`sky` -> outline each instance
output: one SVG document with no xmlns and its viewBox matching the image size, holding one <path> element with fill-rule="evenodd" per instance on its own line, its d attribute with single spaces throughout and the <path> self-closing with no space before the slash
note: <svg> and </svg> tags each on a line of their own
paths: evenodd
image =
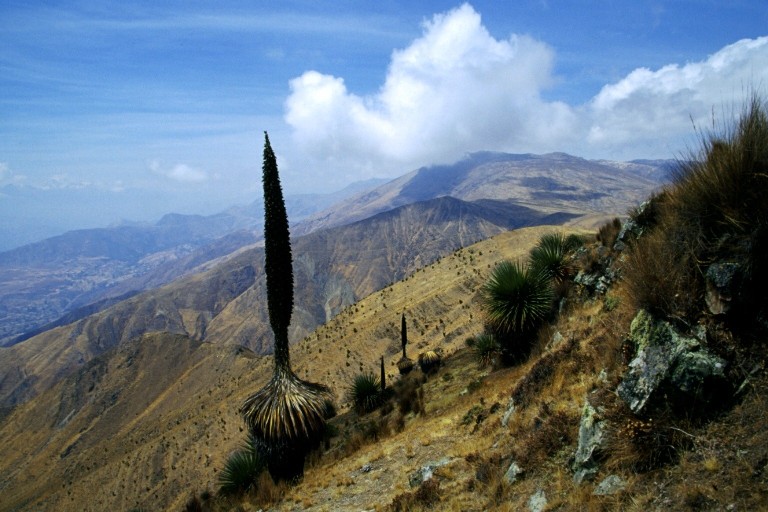
<svg viewBox="0 0 768 512">
<path fill-rule="evenodd" d="M 167 212 L 210 214 L 260 197 L 263 132 L 267 130 L 277 157 L 285 195 L 331 192 L 357 180 L 397 177 L 421 166 L 455 161 L 472 152 L 485 150 L 524 153 L 566 152 L 590 159 L 677 158 L 696 145 L 699 134 L 736 115 L 751 93 L 768 97 L 768 5 L 764 0 L 742 1 L 627 1 L 483 0 L 468 3 L 441 1 L 217 1 L 2 1 L 0 11 L 0 251 L 74 228 L 106 226 L 123 220 L 154 221 Z"/>
</svg>

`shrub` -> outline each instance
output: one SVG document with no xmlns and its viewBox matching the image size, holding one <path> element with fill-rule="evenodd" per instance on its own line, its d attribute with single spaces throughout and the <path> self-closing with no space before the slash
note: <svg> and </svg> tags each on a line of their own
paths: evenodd
<svg viewBox="0 0 768 512">
<path fill-rule="evenodd" d="M 621 222 L 619 218 L 614 218 L 599 228 L 597 236 L 597 240 L 604 246 L 611 249 L 615 243 L 622 226 Z"/>
<path fill-rule="evenodd" d="M 490 334 L 483 334 L 476 337 L 473 347 L 475 356 L 482 367 L 492 365 L 500 353 L 500 345 L 494 336 Z"/>
<path fill-rule="evenodd" d="M 560 283 L 569 278 L 571 274 L 571 270 L 565 259 L 569 250 L 566 240 L 561 233 L 552 233 L 542 236 L 537 245 L 530 251 L 530 267 L 533 272 L 543 272 L 556 282 Z"/>
<path fill-rule="evenodd" d="M 411 412 L 419 414 L 425 412 L 423 391 L 421 387 L 425 380 L 424 375 L 417 373 L 413 373 L 399 380 L 394 387 L 394 393 L 398 408 L 399 413 L 403 416 Z"/>
<path fill-rule="evenodd" d="M 219 476 L 220 494 L 238 494 L 247 492 L 255 485 L 257 477 L 265 468 L 265 462 L 257 452 L 253 438 L 247 445 L 232 454 L 227 460 Z"/>
<path fill-rule="evenodd" d="M 566 248 L 568 252 L 572 252 L 577 250 L 585 245 L 585 241 L 584 237 L 576 234 L 571 234 L 566 237 L 564 242 Z"/>
<path fill-rule="evenodd" d="M 373 411 L 382 403 L 383 395 L 379 378 L 371 373 L 365 373 L 355 376 L 348 390 L 348 396 L 358 414 L 364 414 Z"/>
</svg>

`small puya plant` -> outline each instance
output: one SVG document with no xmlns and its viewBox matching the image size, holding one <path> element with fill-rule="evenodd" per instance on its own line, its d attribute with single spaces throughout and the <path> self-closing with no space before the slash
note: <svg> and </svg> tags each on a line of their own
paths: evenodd
<svg viewBox="0 0 768 512">
<path fill-rule="evenodd" d="M 406 375 L 411 372 L 414 366 L 414 362 L 406 356 L 407 334 L 407 330 L 406 321 L 404 312 L 401 317 L 401 333 L 402 355 L 401 359 L 398 361 L 397 366 L 399 371 L 401 375 Z"/>
</svg>

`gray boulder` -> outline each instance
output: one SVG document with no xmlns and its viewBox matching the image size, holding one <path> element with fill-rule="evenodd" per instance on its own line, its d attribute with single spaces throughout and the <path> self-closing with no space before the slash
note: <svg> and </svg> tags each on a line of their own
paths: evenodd
<svg viewBox="0 0 768 512">
<path fill-rule="evenodd" d="M 593 494 L 599 496 L 612 495 L 622 491 L 626 486 L 626 482 L 617 475 L 610 475 L 602 480 L 594 490 Z"/>
<path fill-rule="evenodd" d="M 727 389 L 728 383 L 724 372 L 726 364 L 724 360 L 706 350 L 700 340 L 706 336 L 699 332 L 699 338 L 691 336 L 683 336 L 668 322 L 656 320 L 648 312 L 641 310 L 632 322 L 630 329 L 630 340 L 636 348 L 636 354 L 617 389 L 618 394 L 635 414 L 642 412 L 656 391 L 663 388 L 665 393 L 669 398 L 687 406 L 694 404 L 708 406 L 713 396 Z"/>
</svg>

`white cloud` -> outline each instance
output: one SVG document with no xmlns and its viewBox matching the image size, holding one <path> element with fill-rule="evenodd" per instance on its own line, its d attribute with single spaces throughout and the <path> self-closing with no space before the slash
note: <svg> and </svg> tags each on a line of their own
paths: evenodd
<svg viewBox="0 0 768 512">
<path fill-rule="evenodd" d="M 746 39 L 727 46 L 704 60 L 683 65 L 671 64 L 654 71 L 644 68 L 637 69 L 618 82 L 604 86 L 589 104 L 589 116 L 590 130 L 586 141 L 591 145 L 603 148 L 646 141 L 647 143 L 669 136 L 677 137 L 692 132 L 691 119 L 697 124 L 710 124 L 714 108 L 717 118 L 724 114 L 720 109 L 738 109 L 752 88 L 768 85 L 768 36 L 755 39 Z"/>
<path fill-rule="evenodd" d="M 424 34 L 408 47 L 393 53 L 385 82 L 375 94 L 363 97 L 348 91 L 342 78 L 309 71 L 290 82 L 291 94 L 286 103 L 286 121 L 292 127 L 295 144 L 316 161 L 348 167 L 357 176 L 391 170 L 403 171 L 403 166 L 452 160 L 473 149 L 536 150 L 557 149 L 557 141 L 567 136 L 574 121 L 572 109 L 562 103 L 542 101 L 539 93 L 552 82 L 553 51 L 546 45 L 529 37 L 513 35 L 507 40 L 495 40 L 483 26 L 479 14 L 467 4 L 424 23 Z"/>
<path fill-rule="evenodd" d="M 165 167 L 158 160 L 154 160 L 149 163 L 149 167 L 152 172 L 159 175 L 178 182 L 191 183 L 198 183 L 208 180 L 208 175 L 205 171 L 191 167 L 185 164 L 181 163 L 171 167 Z"/>
<path fill-rule="evenodd" d="M 26 176 L 16 173 L 12 170 L 8 164 L 4 162 L 0 162 L 0 186 L 13 185 L 24 185 L 27 180 Z"/>
<path fill-rule="evenodd" d="M 503 40 L 494 39 L 482 25 L 480 16 L 468 3 L 423 23 L 423 35 L 406 48 L 393 52 L 384 84 L 375 93 L 362 96 L 347 90 L 344 79 L 310 70 L 290 82 L 291 93 L 285 103 L 285 115 L 298 155 L 292 156 L 292 164 L 304 159 L 308 169 L 333 169 L 332 175 L 341 183 L 349 178 L 400 174 L 421 165 L 452 161 L 469 152 L 481 150 L 528 152 L 566 151 L 588 158 L 676 157 L 693 135 L 691 119 L 698 124 L 710 121 L 714 109 L 739 107 L 752 88 L 768 85 L 768 37 L 742 41 L 729 45 L 703 61 L 669 65 L 657 70 L 638 68 L 621 80 L 606 86 L 584 106 L 544 100 L 541 93 L 553 82 L 554 52 L 549 46 L 530 37 L 514 34 Z"/>
</svg>

